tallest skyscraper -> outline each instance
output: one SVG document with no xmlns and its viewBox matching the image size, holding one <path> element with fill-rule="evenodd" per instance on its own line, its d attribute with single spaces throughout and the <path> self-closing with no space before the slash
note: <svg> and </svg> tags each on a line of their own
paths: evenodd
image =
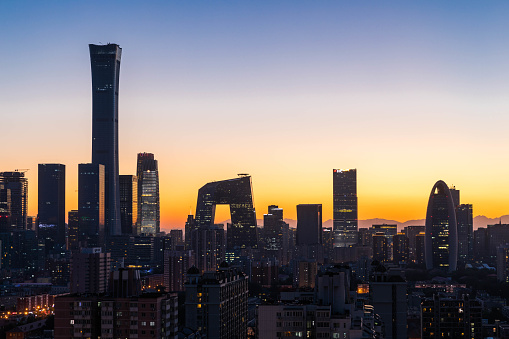
<svg viewBox="0 0 509 339">
<path fill-rule="evenodd" d="M 119 77 L 121 54 L 122 49 L 117 44 L 97 45 L 89 44 L 92 76 L 92 109 L 93 115 L 92 138 L 92 164 L 104 164 L 105 172 L 105 229 L 107 235 L 121 235 L 120 208 L 119 175 L 118 121 L 118 111 Z"/>
</svg>

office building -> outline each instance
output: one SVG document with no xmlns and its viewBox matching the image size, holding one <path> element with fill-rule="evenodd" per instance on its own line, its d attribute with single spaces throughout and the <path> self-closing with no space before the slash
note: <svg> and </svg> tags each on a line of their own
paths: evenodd
<svg viewBox="0 0 509 339">
<path fill-rule="evenodd" d="M 393 238 L 393 262 L 398 263 L 403 262 L 408 263 L 409 261 L 409 240 L 407 236 L 403 233 L 397 233 Z"/>
<path fill-rule="evenodd" d="M 404 232 L 408 238 L 409 244 L 409 252 L 410 260 L 414 261 L 415 263 L 416 259 L 416 237 L 419 233 L 423 232 L 424 234 L 425 230 L 425 226 L 408 226 L 404 228 Z"/>
<path fill-rule="evenodd" d="M 79 173 L 78 178 L 78 204 L 79 226 L 79 234 L 78 239 L 82 247 L 94 247 L 104 245 L 105 229 L 105 173 L 103 165 L 89 164 L 78 164 Z"/>
<path fill-rule="evenodd" d="M 193 241 L 192 246 L 195 256 L 196 267 L 203 271 L 214 271 L 219 268 L 219 266 L 225 259 L 226 249 L 224 225 L 220 224 L 216 224 L 208 227 L 204 226 L 194 231 L 192 237 Z"/>
<path fill-rule="evenodd" d="M 370 285 L 370 291 L 374 310 L 381 318 L 385 327 L 385 338 L 390 339 L 407 339 L 407 283 L 399 273 L 388 270 L 384 266 L 379 266 L 374 269 Z"/>
<path fill-rule="evenodd" d="M 0 172 L 0 213 L 3 213 L 1 226 L 4 227 L 0 231 L 27 230 L 28 194 L 28 181 L 25 177 L 25 172 L 21 171 L 16 171 L 14 172 Z"/>
<path fill-rule="evenodd" d="M 482 302 L 465 295 L 459 298 L 449 297 L 443 297 L 439 295 L 434 295 L 433 298 L 427 298 L 421 301 L 421 339 L 449 338 L 482 338 Z"/>
<path fill-rule="evenodd" d="M 119 79 L 120 65 L 122 49 L 116 44 L 99 45 L 89 44 L 92 80 L 92 113 L 93 117 L 92 132 L 92 164 L 97 165 L 104 165 L 105 189 L 105 235 L 121 235 L 119 179 L 118 113 Z"/>
<path fill-rule="evenodd" d="M 138 214 L 139 230 L 140 234 L 154 236 L 160 232 L 160 208 L 159 185 L 158 163 L 155 159 L 153 153 L 139 153 L 137 157 L 137 167 L 138 189 Z"/>
<path fill-rule="evenodd" d="M 175 292 L 184 291 L 184 285 L 187 271 L 193 266 L 195 266 L 195 256 L 193 251 L 189 250 L 182 251 L 172 250 L 164 250 L 164 286 L 166 287 L 166 291 L 171 292 Z"/>
<path fill-rule="evenodd" d="M 447 270 L 451 272 L 456 270 L 458 255 L 458 244 L 456 215 L 454 202 L 450 191 L 444 181 L 438 181 L 433 187 L 429 198 L 426 217 L 425 246 L 425 259 L 427 269 L 437 268 Z"/>
<path fill-rule="evenodd" d="M 214 182 L 209 183 L 200 188 L 198 194 L 195 223 L 197 228 L 205 228 L 214 224 L 215 210 L 216 204 L 229 204 L 231 216 L 231 225 L 228 229 L 228 250 L 248 248 L 257 248 L 258 241 L 256 216 L 253 201 L 251 178 L 249 175 L 241 174 L 239 178 Z"/>
<path fill-rule="evenodd" d="M 298 204 L 297 207 L 297 234 L 296 241 L 297 245 L 305 245 L 322 244 L 322 204 Z"/>
<path fill-rule="evenodd" d="M 193 330 L 198 330 L 211 339 L 230 338 L 247 339 L 247 331 L 248 281 L 246 275 L 235 268 L 230 267 L 224 262 L 217 271 L 211 272 L 206 272 L 202 275 L 196 267 L 191 267 L 187 273 L 187 282 L 185 285 L 185 307 L 186 319 L 185 326 Z"/>
<path fill-rule="evenodd" d="M 132 234 L 136 235 L 139 233 L 137 229 L 138 223 L 137 221 L 138 217 L 138 180 L 136 176 L 130 175 L 119 175 L 120 198 L 121 228 L 122 234 Z"/>
<path fill-rule="evenodd" d="M 461 204 L 456 207 L 457 226 L 458 238 L 458 259 L 463 262 L 470 262 L 473 258 L 473 215 L 472 204 Z"/>
<path fill-rule="evenodd" d="M 288 231 L 288 224 L 283 221 L 283 209 L 275 205 L 270 205 L 268 208 L 268 213 L 264 215 L 264 225 L 262 235 L 263 240 L 264 248 L 268 254 L 276 257 L 280 254 L 278 253 L 285 248 L 285 240 L 287 243 Z"/>
<path fill-rule="evenodd" d="M 79 215 L 77 210 L 72 210 L 68 212 L 68 231 L 67 246 L 67 250 L 71 252 L 75 252 L 79 251 L 80 246 L 79 239 L 80 235 L 79 234 Z"/>
<path fill-rule="evenodd" d="M 97 294 L 106 292 L 108 288 L 108 280 L 110 273 L 110 268 L 111 260 L 110 253 L 103 253 L 101 248 L 82 248 L 80 252 L 72 253 L 70 269 L 71 267 L 71 276 L 70 287 L 71 293 L 82 294 L 88 294 L 93 293 Z"/>
<path fill-rule="evenodd" d="M 185 224 L 185 247 L 186 251 L 191 249 L 192 239 L 192 234 L 195 229 L 196 229 L 194 220 L 194 216 L 190 213 L 187 218 L 187 220 Z"/>
<path fill-rule="evenodd" d="M 172 229 L 169 234 L 171 243 L 171 249 L 172 249 L 176 250 L 178 246 L 179 247 L 184 246 L 183 231 L 180 229 Z"/>
<path fill-rule="evenodd" d="M 335 247 L 348 247 L 357 243 L 358 219 L 357 181 L 356 169 L 343 170 L 339 169 L 333 169 L 333 226 L 335 234 Z"/>
<path fill-rule="evenodd" d="M 373 235 L 373 260 L 376 260 L 382 262 L 386 262 L 390 261 L 388 242 L 387 238 L 383 232 L 378 232 Z"/>
<path fill-rule="evenodd" d="M 62 248 L 65 244 L 65 165 L 61 164 L 38 164 L 38 212 L 39 228 L 38 233 L 39 239 L 45 239 L 46 252 L 49 252 L 56 245 Z"/>
</svg>

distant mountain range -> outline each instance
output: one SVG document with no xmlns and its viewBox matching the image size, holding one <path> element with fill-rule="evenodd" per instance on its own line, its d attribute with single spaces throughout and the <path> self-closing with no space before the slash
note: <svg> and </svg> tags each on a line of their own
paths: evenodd
<svg viewBox="0 0 509 339">
<path fill-rule="evenodd" d="M 375 224 L 395 224 L 398 226 L 398 230 L 400 230 L 407 226 L 425 226 L 425 219 L 409 220 L 404 222 L 400 222 L 393 220 L 376 218 L 374 219 L 359 220 L 359 228 L 368 228 Z M 504 215 L 500 217 L 496 218 L 489 218 L 485 216 L 480 215 L 475 217 L 474 218 L 474 229 L 500 223 L 509 223 L 509 215 Z M 285 218 L 284 221 L 288 223 L 291 227 L 295 228 L 297 225 L 297 220 Z M 327 219 L 329 220 L 323 222 L 323 227 L 332 227 L 333 223 L 332 219 Z M 263 219 L 256 219 L 259 226 L 263 225 Z M 229 223 L 232 221 L 229 219 L 222 222 L 220 222 L 224 224 Z"/>
</svg>

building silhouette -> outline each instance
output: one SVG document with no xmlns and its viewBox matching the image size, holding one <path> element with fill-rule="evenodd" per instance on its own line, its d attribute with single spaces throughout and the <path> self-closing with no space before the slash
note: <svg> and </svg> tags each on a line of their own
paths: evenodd
<svg viewBox="0 0 509 339">
<path fill-rule="evenodd" d="M 138 180 L 136 176 L 130 175 L 119 175 L 120 193 L 120 198 L 121 224 L 122 234 L 138 234 L 137 230 L 138 208 Z"/>
<path fill-rule="evenodd" d="M 251 177 L 247 175 L 243 175 L 238 178 L 208 183 L 199 189 L 197 202 L 195 224 L 198 229 L 207 227 L 213 225 L 214 221 L 216 204 L 229 204 L 231 216 L 231 225 L 228 229 L 228 249 L 240 248 L 257 248 L 257 230 L 256 215 L 253 201 Z"/>
<path fill-rule="evenodd" d="M 472 204 L 461 204 L 456 207 L 457 226 L 458 234 L 458 259 L 464 262 L 470 262 L 473 258 L 473 211 Z"/>
<path fill-rule="evenodd" d="M 185 285 L 185 326 L 193 330 L 199 330 L 209 338 L 234 338 L 243 339 L 247 338 L 248 294 L 248 279 L 246 275 L 236 268 L 228 267 L 227 263 L 222 263 L 217 271 L 201 273 L 196 267 L 191 267 L 187 273 L 187 281 Z"/>
<path fill-rule="evenodd" d="M 60 247 L 65 246 L 65 165 L 61 164 L 38 164 L 38 214 L 39 226 L 38 233 L 39 239 L 45 239 L 45 246 L 47 252 L 56 245 Z"/>
<path fill-rule="evenodd" d="M 118 111 L 119 77 L 121 55 L 122 49 L 116 44 L 99 45 L 89 44 L 91 64 L 92 84 L 92 112 L 93 116 L 92 133 L 92 163 L 104 165 L 105 179 L 105 225 L 106 235 L 121 235 L 119 183 Z"/>
<path fill-rule="evenodd" d="M 456 270 L 458 257 L 458 246 L 457 225 L 455 207 L 453 197 L 445 182 L 440 180 L 434 185 L 429 198 L 426 217 L 425 244 L 425 253 L 426 269 L 438 268 L 447 270 L 451 272 Z"/>
<path fill-rule="evenodd" d="M 160 209 L 159 186 L 158 163 L 155 159 L 153 153 L 139 153 L 137 157 L 137 167 L 138 189 L 138 213 L 139 233 L 141 234 L 155 236 L 160 232 Z"/>
<path fill-rule="evenodd" d="M 105 228 L 105 170 L 103 165 L 99 164 L 78 164 L 79 173 L 78 178 L 78 202 L 79 232 L 78 239 L 82 247 L 99 247 L 104 244 Z"/>
<path fill-rule="evenodd" d="M 0 231 L 7 232 L 14 230 L 27 230 L 28 194 L 28 181 L 23 171 L 15 171 L 13 172 L 0 172 L 0 212 L 3 220 L 0 223 L 1 228 Z"/>
<path fill-rule="evenodd" d="M 298 204 L 297 207 L 297 232 L 296 241 L 297 245 L 305 245 L 322 244 L 322 204 Z"/>
<path fill-rule="evenodd" d="M 343 170 L 339 169 L 333 169 L 333 227 L 335 235 L 334 238 L 334 247 L 348 247 L 357 243 L 358 219 L 358 210 L 357 189 L 356 180 L 357 182 L 356 169 Z"/>
</svg>

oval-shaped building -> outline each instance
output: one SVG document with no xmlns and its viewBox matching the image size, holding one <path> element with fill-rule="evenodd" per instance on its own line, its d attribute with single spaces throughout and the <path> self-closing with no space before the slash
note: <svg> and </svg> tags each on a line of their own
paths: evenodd
<svg viewBox="0 0 509 339">
<path fill-rule="evenodd" d="M 427 209 L 425 229 L 425 260 L 427 269 L 437 268 L 447 270 L 450 272 L 456 270 L 458 257 L 458 247 L 457 224 L 454 202 L 450 190 L 444 181 L 440 180 L 435 183 L 431 192 L 428 203 Z"/>
</svg>

